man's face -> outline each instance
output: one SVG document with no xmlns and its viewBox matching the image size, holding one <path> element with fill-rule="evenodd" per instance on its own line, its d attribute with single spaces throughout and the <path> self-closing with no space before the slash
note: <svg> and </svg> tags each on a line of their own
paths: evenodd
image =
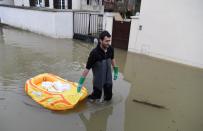
<svg viewBox="0 0 203 131">
<path fill-rule="evenodd" d="M 109 37 L 105 36 L 103 40 L 100 39 L 101 45 L 103 49 L 107 49 L 109 47 L 111 39 L 111 37 Z"/>
</svg>

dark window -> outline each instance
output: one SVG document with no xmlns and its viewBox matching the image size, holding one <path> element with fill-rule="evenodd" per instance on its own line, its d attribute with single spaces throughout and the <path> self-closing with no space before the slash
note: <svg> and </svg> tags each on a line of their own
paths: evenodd
<svg viewBox="0 0 203 131">
<path fill-rule="evenodd" d="M 65 1 L 63 0 L 54 0 L 54 8 L 57 9 L 65 9 Z"/>
<path fill-rule="evenodd" d="M 36 0 L 30 0 L 30 6 L 33 7 L 36 5 Z"/>
<path fill-rule="evenodd" d="M 72 9 L 72 0 L 68 0 L 68 9 Z"/>
<path fill-rule="evenodd" d="M 45 7 L 49 7 L 49 0 L 45 0 Z"/>
</svg>

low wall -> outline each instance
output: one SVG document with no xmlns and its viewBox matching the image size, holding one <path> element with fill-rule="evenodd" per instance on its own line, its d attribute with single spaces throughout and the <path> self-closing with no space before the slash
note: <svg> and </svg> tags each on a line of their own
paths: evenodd
<svg viewBox="0 0 203 131">
<path fill-rule="evenodd" d="M 29 0 L 14 0 L 14 5 L 17 6 L 30 6 Z"/>
<path fill-rule="evenodd" d="M 62 10 L 58 10 L 44 9 L 38 8 L 16 7 L 10 6 L 0 5 L 0 15 L 1 23 L 9 25 L 15 27 L 41 34 L 52 37 L 57 38 L 72 38 L 73 36 L 73 13 L 72 11 Z"/>
<path fill-rule="evenodd" d="M 14 5 L 14 1 L 12 0 L 0 0 L 0 4 L 13 5 Z"/>
</svg>

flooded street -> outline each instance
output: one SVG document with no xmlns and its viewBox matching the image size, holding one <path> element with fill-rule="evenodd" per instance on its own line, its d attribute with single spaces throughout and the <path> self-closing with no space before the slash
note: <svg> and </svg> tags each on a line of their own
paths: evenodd
<svg viewBox="0 0 203 131">
<path fill-rule="evenodd" d="M 127 52 L 119 49 L 115 49 L 115 57 L 120 70 L 119 79 L 114 82 L 113 92 L 114 94 L 112 102 L 105 104 L 94 104 L 84 101 L 78 104 L 74 109 L 58 112 L 48 110 L 42 107 L 31 99 L 24 91 L 24 85 L 27 79 L 42 73 L 52 73 L 66 79 L 77 82 L 85 66 L 88 55 L 91 50 L 96 45 L 85 43 L 80 41 L 68 39 L 55 39 L 24 31 L 4 26 L 0 26 L 0 131 L 69 131 L 73 130 L 78 131 L 203 131 L 203 105 L 201 101 L 203 100 L 203 70 L 194 68 L 187 66 L 173 63 L 145 56 Z M 92 90 L 92 74 L 90 73 L 84 83 L 90 94 Z M 160 108 L 153 106 L 153 104 L 162 106 L 165 108 Z"/>
</svg>

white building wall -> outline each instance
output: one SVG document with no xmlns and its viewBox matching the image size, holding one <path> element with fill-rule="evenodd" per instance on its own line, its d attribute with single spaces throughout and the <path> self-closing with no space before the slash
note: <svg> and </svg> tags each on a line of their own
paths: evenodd
<svg viewBox="0 0 203 131">
<path fill-rule="evenodd" d="M 14 5 L 14 0 L 0 0 L 0 4 L 13 5 Z"/>
<path fill-rule="evenodd" d="M 30 0 L 14 0 L 14 5 L 19 6 L 30 6 L 29 1 Z"/>
<path fill-rule="evenodd" d="M 73 36 L 72 21 L 73 23 L 73 13 L 71 12 L 56 12 L 40 11 L 34 10 L 20 9 L 16 8 L 2 7 L 0 5 L 0 14 L 1 22 L 12 26 L 31 31 L 37 33 L 56 38 L 72 38 Z M 19 15 L 14 15 L 17 14 Z"/>
<path fill-rule="evenodd" d="M 81 0 L 72 0 L 72 9 L 79 10 L 81 7 L 80 8 L 81 4 Z"/>
<path fill-rule="evenodd" d="M 186 64 L 198 67 L 203 68 L 203 35 L 203 1 L 201 0 L 163 0 L 143 0 L 141 5 L 140 20 L 140 25 L 142 25 L 142 30 L 137 32 L 135 38 L 137 37 L 137 40 L 132 41 L 129 44 L 129 51 L 131 51 L 146 54 L 152 56 L 169 60 Z M 137 31 L 139 27 L 130 27 L 132 28 L 136 28 Z"/>
<path fill-rule="evenodd" d="M 72 38 L 73 36 L 73 13 L 71 12 L 67 12 L 61 13 L 63 12 L 59 12 L 55 13 L 55 27 L 56 37 L 59 38 Z"/>
</svg>

